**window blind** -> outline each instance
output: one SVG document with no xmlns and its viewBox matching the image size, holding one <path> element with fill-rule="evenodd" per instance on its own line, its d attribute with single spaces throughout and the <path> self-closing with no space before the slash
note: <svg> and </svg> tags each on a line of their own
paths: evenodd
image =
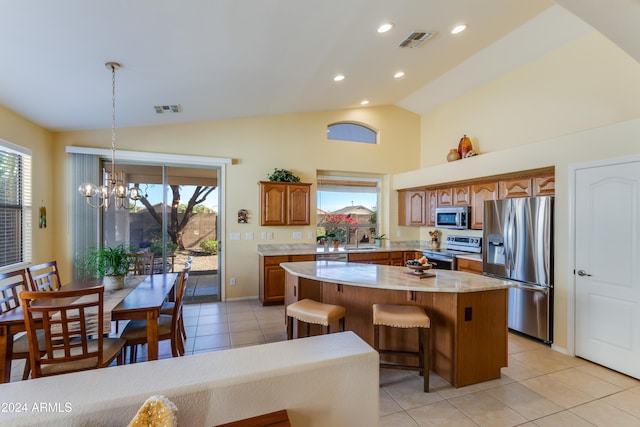
<svg viewBox="0 0 640 427">
<path fill-rule="evenodd" d="M 0 141 L 0 268 L 22 263 L 27 263 L 31 261 L 32 222 L 31 207 L 31 157 L 30 152 L 5 141 Z"/>
</svg>

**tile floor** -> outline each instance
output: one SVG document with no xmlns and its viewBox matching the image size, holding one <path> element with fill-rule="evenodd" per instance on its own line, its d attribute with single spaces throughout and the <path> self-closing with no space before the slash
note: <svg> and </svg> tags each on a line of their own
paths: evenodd
<svg viewBox="0 0 640 427">
<path fill-rule="evenodd" d="M 413 371 L 381 370 L 380 405 L 380 427 L 427 426 L 576 426 L 640 426 L 640 381 L 628 377 L 583 360 L 567 356 L 536 342 L 511 333 L 509 339 L 509 368 L 504 368 L 500 379 L 457 389 L 451 386 L 435 374 L 431 373 L 431 393 L 422 393 L 422 379 Z M 187 332 L 187 355 L 192 354 L 285 340 L 284 306 L 263 307 L 257 300 L 221 303 L 191 304 L 185 306 L 184 313 Z M 23 366 L 22 362 L 16 362 L 12 370 L 12 381 L 20 381 Z M 171 357 L 169 346 L 161 342 L 160 358 Z M 139 350 L 138 361 L 146 361 L 146 352 Z"/>
</svg>

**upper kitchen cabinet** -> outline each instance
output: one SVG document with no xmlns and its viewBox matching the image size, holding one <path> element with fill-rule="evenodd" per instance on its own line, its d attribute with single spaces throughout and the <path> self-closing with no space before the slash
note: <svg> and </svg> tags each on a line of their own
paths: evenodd
<svg viewBox="0 0 640 427">
<path fill-rule="evenodd" d="M 537 176 L 533 178 L 533 196 L 553 196 L 555 193 L 555 174 L 547 174 L 545 175 Z"/>
<path fill-rule="evenodd" d="M 453 206 L 453 187 L 447 187 L 445 188 L 437 188 L 437 202 L 438 206 Z"/>
<path fill-rule="evenodd" d="M 498 199 L 498 182 L 493 181 L 484 183 L 473 184 L 471 187 L 471 203 L 472 207 L 471 212 L 471 228 L 473 229 L 482 230 L 483 225 L 484 202 L 487 200 L 494 200 Z"/>
<path fill-rule="evenodd" d="M 423 226 L 427 224 L 428 214 L 428 191 L 424 190 L 404 190 L 398 192 L 398 196 L 399 216 L 398 220 L 400 226 Z"/>
<path fill-rule="evenodd" d="M 262 226 L 275 226 L 306 225 L 310 225 L 310 188 L 311 184 L 300 183 L 259 181 L 260 191 L 260 220 Z"/>
<path fill-rule="evenodd" d="M 453 206 L 470 206 L 470 185 L 459 185 L 453 187 L 452 191 L 453 195 Z"/>
<path fill-rule="evenodd" d="M 532 177 L 525 177 L 527 178 L 522 178 L 504 179 L 499 181 L 499 198 L 501 199 L 521 197 L 532 197 Z"/>
<path fill-rule="evenodd" d="M 438 200 L 437 195 L 437 191 L 433 190 L 429 191 L 426 191 L 427 195 L 427 226 L 435 226 L 435 212 L 437 205 Z"/>
</svg>

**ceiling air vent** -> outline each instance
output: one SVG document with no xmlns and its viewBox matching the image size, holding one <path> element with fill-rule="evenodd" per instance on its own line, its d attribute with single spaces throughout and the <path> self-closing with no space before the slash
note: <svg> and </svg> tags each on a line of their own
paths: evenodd
<svg viewBox="0 0 640 427">
<path fill-rule="evenodd" d="M 179 104 L 173 104 L 175 105 L 170 105 L 154 106 L 155 111 L 157 114 L 170 113 L 178 113 L 182 111 L 181 105 Z"/>
<path fill-rule="evenodd" d="M 430 38 L 436 33 L 432 32 L 421 32 L 417 31 L 412 33 L 403 40 L 397 47 L 404 48 L 415 48 Z"/>
</svg>

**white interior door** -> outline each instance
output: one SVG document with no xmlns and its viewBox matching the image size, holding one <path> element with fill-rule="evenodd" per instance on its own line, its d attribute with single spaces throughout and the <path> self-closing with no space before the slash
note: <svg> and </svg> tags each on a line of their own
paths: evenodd
<svg viewBox="0 0 640 427">
<path fill-rule="evenodd" d="M 640 379 L 640 286 L 640 162 L 623 163 L 576 170 L 575 237 L 576 355 Z"/>
</svg>

